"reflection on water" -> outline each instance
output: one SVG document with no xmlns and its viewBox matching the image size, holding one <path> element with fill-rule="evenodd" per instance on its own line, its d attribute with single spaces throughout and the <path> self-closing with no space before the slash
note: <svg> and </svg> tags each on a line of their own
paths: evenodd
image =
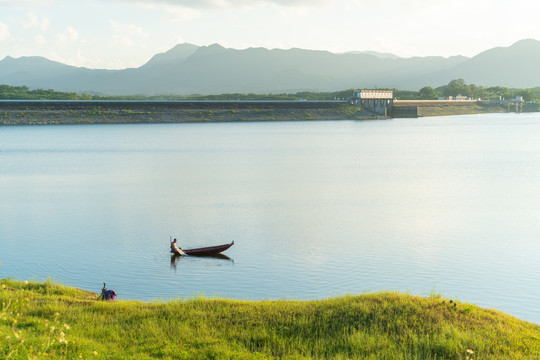
<svg viewBox="0 0 540 360">
<path fill-rule="evenodd" d="M 171 269 L 177 270 L 177 265 L 180 260 L 181 260 L 183 256 L 174 254 L 171 254 L 171 259 L 170 261 L 171 265 Z"/>
<path fill-rule="evenodd" d="M 201 295 L 245 299 L 310 299 L 370 291 L 399 290 L 427 296 L 434 291 L 451 298 L 509 312 L 521 318 L 540 323 L 538 275 L 540 271 L 540 191 L 540 117 L 536 114 L 498 114 L 369 122 L 317 122 L 18 127 L 0 127 L 0 277 L 47 279 L 98 292 L 103 281 L 115 289 L 120 299 L 166 299 Z M 166 240 L 170 234 L 179 234 L 182 249 L 236 242 L 226 253 L 232 259 L 186 257 L 171 259 Z M 40 252 L 29 251 L 28 244 L 39 248 Z"/>
<path fill-rule="evenodd" d="M 203 260 L 206 259 L 210 260 L 221 261 L 225 260 L 230 262 L 234 265 L 234 260 L 224 254 L 213 254 L 215 255 L 198 256 L 194 256 L 191 258 L 195 258 Z M 176 254 L 171 254 L 171 258 L 170 261 L 171 265 L 171 269 L 172 269 L 176 270 L 179 263 L 185 256 L 180 255 Z"/>
</svg>

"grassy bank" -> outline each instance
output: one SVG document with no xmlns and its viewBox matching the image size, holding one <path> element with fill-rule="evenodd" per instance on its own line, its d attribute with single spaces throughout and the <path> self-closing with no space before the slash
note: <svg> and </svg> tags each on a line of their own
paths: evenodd
<svg viewBox="0 0 540 360">
<path fill-rule="evenodd" d="M 451 302 L 437 297 L 425 298 L 389 293 L 349 296 L 319 301 L 241 301 L 210 299 L 148 303 L 133 301 L 100 302 L 95 294 L 50 283 L 18 282 L 3 279 L 1 283 L 0 294 L 2 305 L 0 316 L 0 359 L 21 359 L 47 358 L 84 359 L 303 359 L 313 358 L 350 359 L 525 359 L 540 358 L 540 327 L 495 311 L 478 308 L 468 304 Z"/>
<path fill-rule="evenodd" d="M 343 102 L 334 102 L 278 101 L 274 102 L 254 101 L 223 102 L 201 101 L 172 102 L 144 101 L 74 101 L 70 102 L 54 101 L 41 102 L 9 101 L 0 103 L 0 125 L 42 125 L 65 124 L 116 124 L 228 122 L 285 121 L 350 120 L 386 119 L 386 116 L 376 114 L 366 109 Z M 509 110 L 503 106 L 470 102 L 396 101 L 392 112 L 397 117 L 432 116 L 471 114 L 505 112 Z M 412 113 L 403 114 L 399 109 L 404 109 L 412 106 L 416 107 Z"/>
<path fill-rule="evenodd" d="M 0 104 L 0 125 L 43 125 L 66 124 L 117 124 L 140 123 L 188 123 L 211 122 L 293 121 L 320 120 L 357 120 L 379 118 L 370 112 L 363 112 L 361 108 L 344 103 L 306 102 L 189 102 L 182 103 L 167 102 L 85 102 L 8 102 Z"/>
<path fill-rule="evenodd" d="M 418 115 L 423 117 L 432 116 L 440 116 L 457 115 L 472 114 L 495 113 L 499 113 L 508 112 L 508 110 L 505 106 L 498 105 L 475 103 L 476 104 L 460 105 L 432 105 L 434 106 L 423 105 L 419 106 L 418 111 Z"/>
</svg>

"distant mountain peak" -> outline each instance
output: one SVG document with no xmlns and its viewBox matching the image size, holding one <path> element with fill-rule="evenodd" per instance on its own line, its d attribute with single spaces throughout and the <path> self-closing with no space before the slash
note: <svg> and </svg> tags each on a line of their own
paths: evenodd
<svg viewBox="0 0 540 360">
<path fill-rule="evenodd" d="M 50 66 L 70 68 L 76 68 L 76 67 L 58 62 L 59 61 L 54 61 L 41 56 L 23 56 L 16 58 L 7 55 L 0 63 L 7 64 L 11 66 L 30 66 L 37 67 Z"/>
<path fill-rule="evenodd" d="M 26 62 L 45 61 L 50 62 L 54 62 L 42 56 L 21 56 L 17 58 L 7 55 L 3 60 L 3 61 L 7 61 Z"/>
<path fill-rule="evenodd" d="M 207 53 L 212 52 L 221 52 L 227 50 L 233 50 L 231 49 L 225 48 L 225 47 L 217 43 L 215 43 L 210 45 L 201 47 L 200 49 Z"/>
<path fill-rule="evenodd" d="M 177 62 L 177 63 L 181 62 L 186 59 L 198 50 L 199 46 L 188 43 L 181 43 L 183 44 L 178 44 L 166 52 L 154 55 L 144 66 L 160 66 L 166 63 Z"/>
<path fill-rule="evenodd" d="M 199 48 L 199 46 L 189 43 L 182 43 L 176 45 L 172 48 L 164 53 L 167 54 L 175 54 L 182 53 L 182 54 L 186 52 L 195 51 Z"/>
<path fill-rule="evenodd" d="M 540 46 L 540 41 L 530 38 L 528 39 L 523 39 L 516 42 L 512 45 L 511 46 L 511 47 L 518 46 L 531 45 L 536 46 Z"/>
<path fill-rule="evenodd" d="M 338 54 L 323 50 L 250 48 L 246 49 L 230 49 L 218 44 L 199 46 L 187 43 L 178 44 L 167 51 L 154 56 L 144 65 L 136 69 L 114 70 L 92 70 L 70 66 L 36 56 L 15 58 L 7 56 L 0 62 L 0 84 L 15 85 L 25 85 L 31 88 L 49 88 L 61 91 L 83 91 L 113 95 L 150 94 L 215 94 L 232 92 L 245 93 L 270 93 L 303 91 L 333 91 L 345 89 L 377 86 L 412 90 L 427 86 L 440 86 L 454 79 L 463 78 L 468 83 L 484 86 L 496 85 L 520 88 L 530 88 L 540 85 L 540 41 L 532 39 L 523 39 L 510 46 L 490 49 L 472 58 L 458 56 L 446 58 L 438 56 L 403 58 L 391 54 L 366 51 Z"/>
<path fill-rule="evenodd" d="M 232 50 L 233 49 L 228 49 L 216 43 L 206 46 L 199 47 L 195 53 L 192 55 L 197 56 L 204 56 L 215 55 L 221 53 L 222 53 L 228 50 Z"/>
<path fill-rule="evenodd" d="M 355 55 L 369 55 L 374 56 L 380 59 L 396 59 L 400 58 L 400 57 L 391 53 L 385 53 L 373 51 L 350 51 L 352 52 L 347 52 L 342 54 L 346 55 L 350 54 Z"/>
<path fill-rule="evenodd" d="M 489 49 L 473 57 L 473 59 L 480 59 L 488 57 L 498 57 L 500 61 L 518 61 L 525 60 L 519 58 L 526 56 L 538 56 L 540 53 L 540 41 L 532 39 L 525 39 L 516 42 L 510 46 L 506 47 L 497 47 Z M 511 66 L 511 64 L 506 64 L 507 66 Z"/>
<path fill-rule="evenodd" d="M 532 39 L 525 39 L 516 42 L 506 49 L 507 49 L 524 52 L 537 52 L 540 48 L 540 41 L 539 41 Z"/>
<path fill-rule="evenodd" d="M 226 48 L 221 45 L 217 43 L 213 43 L 213 44 L 206 46 L 206 48 L 213 49 L 224 49 Z"/>
</svg>

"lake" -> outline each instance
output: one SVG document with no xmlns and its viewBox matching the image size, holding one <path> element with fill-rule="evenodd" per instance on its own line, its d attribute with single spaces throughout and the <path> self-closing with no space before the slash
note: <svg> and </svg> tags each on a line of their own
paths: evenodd
<svg viewBox="0 0 540 360">
<path fill-rule="evenodd" d="M 474 115 L 378 121 L 276 122 L 140 125 L 107 125 L 0 127 L 0 278 L 47 280 L 98 292 L 104 282 L 118 293 L 120 299 L 161 300 L 202 296 L 241 299 L 317 299 L 349 294 L 391 290 L 426 296 L 434 294 L 503 311 L 531 322 L 540 323 L 540 113 Z M 169 237 L 177 237 L 184 248 L 236 242 L 226 253 L 229 259 L 185 257 L 173 260 L 169 253 Z"/>
</svg>

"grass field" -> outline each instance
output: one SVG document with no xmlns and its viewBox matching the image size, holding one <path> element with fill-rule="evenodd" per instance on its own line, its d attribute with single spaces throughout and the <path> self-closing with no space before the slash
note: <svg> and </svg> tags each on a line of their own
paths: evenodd
<svg viewBox="0 0 540 360">
<path fill-rule="evenodd" d="M 459 105 L 437 105 L 429 106 L 425 105 L 419 106 L 418 112 L 419 116 L 425 117 L 430 116 L 439 116 L 458 115 L 471 114 L 494 113 L 499 113 L 508 111 L 505 107 L 498 105 L 486 105 L 474 103 L 475 104 Z"/>
<path fill-rule="evenodd" d="M 241 301 L 203 298 L 165 302 L 112 301 L 104 302 L 97 300 L 97 294 L 46 282 L 20 282 L 3 278 L 0 282 L 1 311 L 0 316 L 0 358 L 7 359 L 324 359 L 540 359 L 540 327 L 517 319 L 496 311 L 479 308 L 473 305 L 446 300 L 436 296 L 425 298 L 387 292 L 335 298 L 317 301 Z"/>
</svg>

